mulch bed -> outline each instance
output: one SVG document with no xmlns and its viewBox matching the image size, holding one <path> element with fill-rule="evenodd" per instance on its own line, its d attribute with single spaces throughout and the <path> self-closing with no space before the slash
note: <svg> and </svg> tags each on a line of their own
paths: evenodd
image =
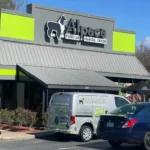
<svg viewBox="0 0 150 150">
<path fill-rule="evenodd" d="M 38 132 L 45 131 L 41 129 L 37 129 L 35 128 L 29 129 L 29 127 L 23 126 L 12 126 L 5 124 L 1 124 L 0 126 L 0 130 L 2 130 L 14 132 L 22 132 L 26 133 L 33 132 Z"/>
</svg>

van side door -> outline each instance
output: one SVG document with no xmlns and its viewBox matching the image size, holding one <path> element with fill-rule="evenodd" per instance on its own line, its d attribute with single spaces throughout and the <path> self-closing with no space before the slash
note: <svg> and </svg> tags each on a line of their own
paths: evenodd
<svg viewBox="0 0 150 150">
<path fill-rule="evenodd" d="M 98 125 L 100 119 L 100 115 L 106 114 L 105 113 L 105 112 L 107 109 L 107 104 L 106 106 L 107 101 L 106 103 L 107 98 L 108 97 L 104 95 L 96 96 L 98 95 L 94 96 L 93 94 L 92 98 L 93 104 L 93 118 L 92 119 L 95 131 L 96 133 Z"/>
<path fill-rule="evenodd" d="M 101 96 L 92 96 L 93 106 L 93 116 L 98 117 L 101 115 L 105 114 L 106 108 L 107 110 L 107 104 L 106 106 L 107 101 L 105 100 L 107 100 L 107 96 L 103 95 Z"/>
<path fill-rule="evenodd" d="M 88 123 L 90 123 L 92 116 L 92 104 L 91 95 L 77 95 L 75 99 L 74 98 L 74 102 L 75 106 L 74 104 L 73 107 L 75 111 L 75 125 L 77 129 L 78 133 L 78 135 L 83 124 Z"/>
<path fill-rule="evenodd" d="M 92 103 L 91 96 L 89 95 L 78 95 L 76 98 L 76 117 L 92 117 Z"/>
</svg>

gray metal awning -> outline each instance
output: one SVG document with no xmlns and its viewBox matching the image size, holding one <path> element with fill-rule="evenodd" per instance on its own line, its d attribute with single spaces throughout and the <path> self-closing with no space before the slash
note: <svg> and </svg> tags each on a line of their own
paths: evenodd
<svg viewBox="0 0 150 150">
<path fill-rule="evenodd" d="M 150 74 L 136 57 L 135 55 L 126 54 L 109 52 L 109 53 L 97 51 L 89 51 L 59 47 L 54 47 L 46 45 L 40 45 L 33 43 L 24 43 L 5 40 L 0 40 L 0 56 L 4 56 L 0 59 L 0 65 L 5 65 L 16 66 L 16 64 L 19 64 L 33 66 L 37 66 L 57 68 L 61 68 L 81 70 L 88 70 L 100 73 L 104 76 L 109 76 L 119 78 L 142 79 L 150 79 Z"/>
<path fill-rule="evenodd" d="M 108 90 L 117 91 L 121 89 L 121 87 L 112 81 L 102 76 L 97 73 L 92 71 L 78 70 L 65 69 L 55 68 L 44 67 L 32 66 L 17 65 L 17 70 L 20 71 L 43 85 L 47 88 L 61 88 L 68 89 L 66 88 L 74 89 L 78 89 L 97 90 Z"/>
</svg>

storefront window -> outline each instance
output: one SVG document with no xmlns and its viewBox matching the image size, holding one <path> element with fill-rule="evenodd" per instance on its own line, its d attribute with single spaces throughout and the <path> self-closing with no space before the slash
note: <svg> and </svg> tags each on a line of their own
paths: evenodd
<svg viewBox="0 0 150 150">
<path fill-rule="evenodd" d="M 16 91 L 14 90 L 16 89 L 15 86 L 15 82 L 13 81 L 4 81 L 0 83 L 0 108 L 5 109 L 3 108 L 12 109 L 16 108 L 17 104 L 17 102 L 15 96 Z"/>
<path fill-rule="evenodd" d="M 26 82 L 25 85 L 25 103 L 24 101 L 25 107 L 26 109 L 30 109 L 34 111 L 41 111 L 42 99 L 42 93 L 43 89 L 38 83 L 32 82 L 28 83 L 30 82 Z"/>
</svg>

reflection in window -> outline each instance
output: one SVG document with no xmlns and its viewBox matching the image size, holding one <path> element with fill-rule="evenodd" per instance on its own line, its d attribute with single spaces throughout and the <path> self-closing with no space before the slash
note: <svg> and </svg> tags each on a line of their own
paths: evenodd
<svg viewBox="0 0 150 150">
<path fill-rule="evenodd" d="M 115 101 L 116 107 L 118 107 L 128 104 L 128 103 L 129 102 L 124 99 L 120 97 L 115 97 Z"/>
</svg>

